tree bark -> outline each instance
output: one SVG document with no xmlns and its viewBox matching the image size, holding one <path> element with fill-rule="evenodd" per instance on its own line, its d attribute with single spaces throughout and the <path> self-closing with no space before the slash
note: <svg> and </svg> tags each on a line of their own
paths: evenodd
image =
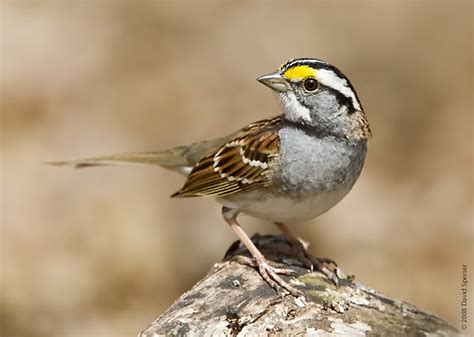
<svg viewBox="0 0 474 337">
<path fill-rule="evenodd" d="M 257 234 L 252 239 L 268 259 L 295 271 L 298 276 L 286 278 L 294 286 L 305 293 L 305 299 L 280 294 L 266 284 L 254 268 L 235 262 L 236 257 L 249 254 L 237 241 L 230 247 L 223 262 L 216 263 L 207 275 L 190 290 L 184 294 L 169 308 L 143 331 L 139 336 L 146 337 L 161 335 L 181 336 L 185 335 L 202 336 L 298 335 L 311 336 L 461 336 L 458 330 L 445 321 L 410 304 L 389 297 L 359 283 L 345 280 L 337 287 L 331 283 L 320 273 L 310 272 L 291 256 L 291 248 L 282 236 L 261 236 Z"/>
</svg>

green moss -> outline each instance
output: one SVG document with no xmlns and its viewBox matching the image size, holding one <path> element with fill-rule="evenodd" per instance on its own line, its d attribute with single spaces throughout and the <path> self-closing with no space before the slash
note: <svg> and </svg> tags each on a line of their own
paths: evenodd
<svg viewBox="0 0 474 337">
<path fill-rule="evenodd" d="M 328 283 L 321 277 L 314 273 L 308 273 L 298 277 L 298 280 L 306 285 L 311 288 L 314 288 L 320 290 L 326 289 L 328 287 Z"/>
<path fill-rule="evenodd" d="M 325 306 L 332 308 L 337 304 L 344 304 L 346 299 L 342 296 L 340 296 L 323 291 L 317 290 L 308 290 L 306 293 L 307 296 L 320 303 L 324 305 Z"/>
</svg>

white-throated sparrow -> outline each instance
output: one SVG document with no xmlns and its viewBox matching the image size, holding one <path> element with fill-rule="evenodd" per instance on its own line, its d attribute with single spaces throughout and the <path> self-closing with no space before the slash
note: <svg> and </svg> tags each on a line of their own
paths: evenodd
<svg viewBox="0 0 474 337">
<path fill-rule="evenodd" d="M 365 159 L 367 142 L 371 135 L 369 125 L 355 90 L 345 75 L 335 67 L 321 60 L 310 58 L 300 58 L 290 60 L 273 73 L 256 79 L 277 92 L 283 105 L 284 114 L 253 123 L 226 137 L 162 151 L 113 155 L 53 163 L 62 165 L 66 164 L 82 167 L 131 162 L 154 164 L 179 172 L 187 177 L 184 186 L 171 196 L 177 197 L 214 196 L 223 206 L 223 217 L 254 257 L 250 262 L 273 288 L 282 287 L 294 295 L 300 295 L 299 291 L 286 283 L 278 274 L 284 274 L 290 271 L 271 266 L 237 222 L 237 214 L 242 213 L 274 222 L 287 238 L 300 252 L 300 257 L 307 265 L 315 268 L 337 283 L 337 276 L 327 266 L 327 260 L 315 258 L 309 254 L 285 224 L 305 222 L 325 212 L 339 202 L 350 190 L 359 176 Z"/>
</svg>

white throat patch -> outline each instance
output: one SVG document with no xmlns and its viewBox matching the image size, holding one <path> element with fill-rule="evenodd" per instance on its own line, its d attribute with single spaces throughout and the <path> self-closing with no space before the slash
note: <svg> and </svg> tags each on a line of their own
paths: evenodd
<svg viewBox="0 0 474 337">
<path fill-rule="evenodd" d="M 317 78 L 319 82 L 328 87 L 332 88 L 351 100 L 353 105 L 355 109 L 360 111 L 361 107 L 353 91 L 349 86 L 346 79 L 343 79 L 338 76 L 331 70 L 323 69 L 319 69 L 317 72 Z"/>
<path fill-rule="evenodd" d="M 309 122 L 311 122 L 310 110 L 305 107 L 299 103 L 294 93 L 290 92 L 285 93 L 280 95 L 280 98 L 284 107 L 285 115 L 287 119 L 293 122 L 300 122 L 303 120 Z"/>
</svg>

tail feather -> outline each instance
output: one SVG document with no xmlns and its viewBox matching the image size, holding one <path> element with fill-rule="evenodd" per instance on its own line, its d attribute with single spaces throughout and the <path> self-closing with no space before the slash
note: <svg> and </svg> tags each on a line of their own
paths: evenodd
<svg viewBox="0 0 474 337">
<path fill-rule="evenodd" d="M 144 164 L 160 166 L 185 175 L 189 174 L 192 168 L 206 152 L 226 142 L 230 136 L 208 141 L 194 143 L 188 146 L 180 146 L 167 150 L 156 152 L 149 152 L 127 153 L 101 156 L 63 161 L 57 161 L 46 163 L 57 166 L 72 166 L 76 168 L 130 164 Z"/>
<path fill-rule="evenodd" d="M 162 152 L 151 152 L 127 153 L 108 155 L 85 158 L 63 161 L 48 162 L 47 164 L 58 166 L 73 166 L 76 168 L 81 168 L 99 166 L 104 166 L 126 164 L 144 164 L 164 166 L 179 166 L 186 163 L 175 159 L 173 157 L 167 150 Z"/>
</svg>

